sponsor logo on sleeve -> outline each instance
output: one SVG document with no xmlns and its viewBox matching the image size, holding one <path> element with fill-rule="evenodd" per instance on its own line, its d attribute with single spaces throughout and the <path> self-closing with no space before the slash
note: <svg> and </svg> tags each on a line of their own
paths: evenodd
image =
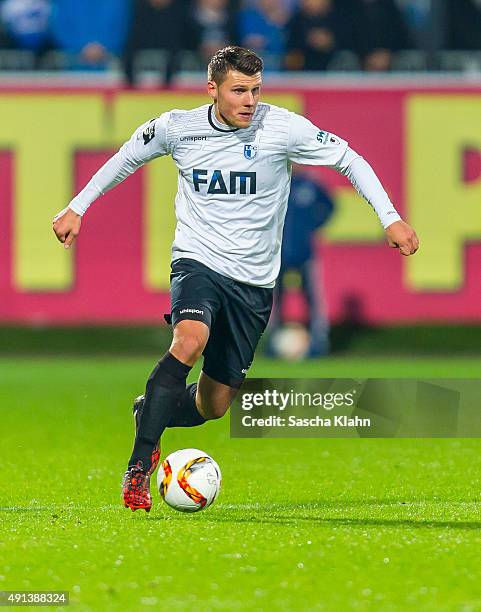
<svg viewBox="0 0 481 612">
<path fill-rule="evenodd" d="M 329 144 L 334 145 L 338 145 L 340 144 L 340 140 L 328 132 L 321 130 L 317 133 L 316 137 L 319 142 L 324 145 Z"/>
<path fill-rule="evenodd" d="M 155 119 L 152 119 L 144 130 L 142 134 L 144 145 L 147 145 L 155 136 Z"/>
</svg>

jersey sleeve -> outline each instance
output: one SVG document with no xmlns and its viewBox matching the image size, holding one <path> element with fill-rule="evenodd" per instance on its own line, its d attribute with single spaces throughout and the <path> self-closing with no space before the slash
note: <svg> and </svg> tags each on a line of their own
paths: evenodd
<svg viewBox="0 0 481 612">
<path fill-rule="evenodd" d="M 329 166 L 333 168 L 347 177 L 361 196 L 371 205 L 385 229 L 393 223 L 401 219 L 399 214 L 393 205 L 378 178 L 370 165 L 357 153 L 351 149 L 346 141 L 333 134 L 318 128 L 308 120 L 291 112 L 290 125 L 290 134 L 288 144 L 288 156 L 291 161 L 301 164 Z"/>
<path fill-rule="evenodd" d="M 167 138 L 167 128 L 171 113 L 165 113 L 159 117 L 149 121 L 137 128 L 129 140 L 123 144 L 119 151 L 104 164 L 91 179 L 81 192 L 69 203 L 68 207 L 78 214 L 83 215 L 91 204 L 100 196 L 106 193 L 133 173 L 148 161 L 170 153 L 170 145 Z"/>
<path fill-rule="evenodd" d="M 320 129 L 307 119 L 295 113 L 290 113 L 290 125 L 288 145 L 288 157 L 290 161 L 300 164 L 334 167 L 339 163 L 347 149 L 348 143 L 334 134 Z"/>
<path fill-rule="evenodd" d="M 349 179 L 356 190 L 372 207 L 376 213 L 384 229 L 395 222 L 401 220 L 400 216 L 371 166 L 367 161 L 354 151 L 348 147 L 346 153 L 340 162 L 336 167 L 338 171 Z"/>
</svg>

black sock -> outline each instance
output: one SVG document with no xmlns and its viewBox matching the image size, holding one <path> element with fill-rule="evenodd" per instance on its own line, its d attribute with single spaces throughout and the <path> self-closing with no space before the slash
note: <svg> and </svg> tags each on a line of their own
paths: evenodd
<svg viewBox="0 0 481 612">
<path fill-rule="evenodd" d="M 192 367 L 181 362 L 171 354 L 167 352 L 154 369 L 147 382 L 144 403 L 140 418 L 139 425 L 129 465 L 137 465 L 140 460 L 142 467 L 147 470 L 151 468 L 151 454 L 165 428 L 169 425 L 180 398 L 186 387 L 186 379 Z"/>
<path fill-rule="evenodd" d="M 196 405 L 196 399 L 197 383 L 192 383 L 187 386 L 180 398 L 177 406 L 167 427 L 191 427 L 200 425 L 206 422 L 206 420 L 199 412 Z"/>
</svg>

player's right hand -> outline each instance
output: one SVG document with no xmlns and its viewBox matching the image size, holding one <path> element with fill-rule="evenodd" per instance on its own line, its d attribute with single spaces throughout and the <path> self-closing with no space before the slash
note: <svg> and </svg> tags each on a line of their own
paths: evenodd
<svg viewBox="0 0 481 612">
<path fill-rule="evenodd" d="M 64 248 L 68 249 L 72 244 L 80 232 L 81 220 L 81 216 L 73 211 L 73 210 L 67 207 L 55 215 L 52 224 L 54 232 L 58 240 L 64 244 Z"/>
</svg>

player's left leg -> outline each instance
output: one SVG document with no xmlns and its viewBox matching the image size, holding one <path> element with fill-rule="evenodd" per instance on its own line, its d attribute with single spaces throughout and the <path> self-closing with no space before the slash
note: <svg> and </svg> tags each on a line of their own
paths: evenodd
<svg viewBox="0 0 481 612">
<path fill-rule="evenodd" d="M 222 283 L 223 305 L 217 316 L 215 324 L 211 329 L 210 337 L 204 350 L 204 362 L 197 392 L 197 405 L 200 413 L 207 419 L 215 419 L 224 415 L 238 392 L 252 363 L 257 345 L 267 325 L 272 308 L 273 292 L 271 288 L 257 287 L 229 279 Z"/>
<path fill-rule="evenodd" d="M 208 376 L 205 372 L 201 372 L 199 379 L 197 391 L 197 408 L 199 412 L 205 420 L 209 420 L 221 418 L 227 411 L 239 391 L 239 387 L 233 387 L 219 382 Z"/>
<path fill-rule="evenodd" d="M 209 420 L 221 418 L 227 411 L 238 393 L 247 371 L 252 362 L 257 344 L 267 324 L 272 307 L 272 290 L 250 286 L 216 275 L 223 292 L 223 303 L 210 330 L 210 336 L 204 351 L 204 364 L 198 382 L 188 385 L 181 397 L 167 427 L 190 427 L 202 424 Z"/>
<path fill-rule="evenodd" d="M 208 376 L 205 372 L 201 372 L 198 383 L 188 384 L 179 401 L 176 410 L 168 423 L 167 427 L 192 427 L 204 424 L 206 421 L 221 418 L 226 412 L 239 391 L 239 387 L 233 387 L 219 382 Z M 139 396 L 134 403 L 134 416 L 136 420 L 136 427 L 138 430 L 138 418 L 143 408 L 144 396 Z M 158 451 L 158 444 L 155 449 Z"/>
</svg>

